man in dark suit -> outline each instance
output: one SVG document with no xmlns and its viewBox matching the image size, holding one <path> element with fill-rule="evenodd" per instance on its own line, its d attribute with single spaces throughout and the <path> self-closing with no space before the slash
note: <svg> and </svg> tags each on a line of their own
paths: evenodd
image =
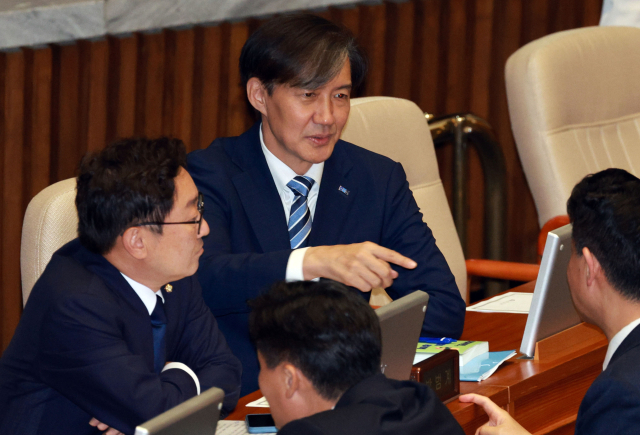
<svg viewBox="0 0 640 435">
<path fill-rule="evenodd" d="M 581 404 L 576 423 L 575 434 L 636 434 L 640 432 L 640 324 L 640 180 L 622 169 L 609 169 L 585 177 L 573 190 L 567 205 L 569 216 L 573 225 L 572 240 L 572 253 L 567 272 L 567 276 L 574 304 L 582 319 L 601 328 L 609 341 L 602 372 L 588 390 Z M 460 401 L 472 401 L 484 407 L 490 418 L 489 422 L 478 430 L 479 435 L 506 434 L 524 435 L 529 433 L 507 413 L 486 397 L 475 395 L 461 396 Z"/>
<path fill-rule="evenodd" d="M 381 351 L 381 333 L 378 319 L 374 311 L 362 298 L 339 283 L 327 280 L 320 282 L 277 283 L 269 291 L 250 302 L 253 310 L 250 316 L 250 334 L 256 345 L 261 368 L 259 378 L 260 388 L 269 404 L 279 435 L 319 435 L 432 434 L 455 435 L 464 433 L 449 411 L 428 386 L 414 382 L 387 379 L 380 371 Z"/>
<path fill-rule="evenodd" d="M 241 366 L 228 347 L 212 314 L 202 299 L 199 283 L 194 276 L 202 250 L 202 239 L 210 230 L 202 215 L 204 203 L 186 169 L 186 151 L 181 141 L 170 139 L 152 140 L 122 140 L 83 160 L 77 182 L 78 238 L 56 252 L 32 291 L 13 339 L 0 360 L 0 434 L 121 434 L 133 434 L 137 425 L 213 386 L 221 388 L 226 392 L 223 414 L 233 409 L 239 397 Z"/>
<path fill-rule="evenodd" d="M 208 202 L 206 217 L 213 224 L 211 234 L 206 240 L 198 274 L 206 302 L 216 316 L 234 352 L 243 362 L 243 395 L 257 389 L 258 362 L 247 331 L 249 309 L 246 302 L 277 280 L 304 280 L 328 278 L 356 288 L 368 299 L 371 288 L 384 287 L 393 300 L 419 289 L 429 293 L 430 300 L 422 335 L 459 338 L 464 324 L 465 306 L 450 270 L 416 204 L 401 164 L 338 139 L 349 115 L 351 91 L 363 81 L 366 65 L 352 35 L 344 29 L 322 18 L 311 15 L 285 15 L 267 22 L 249 38 L 242 50 L 240 68 L 248 99 L 261 120 L 239 137 L 217 139 L 206 149 L 190 153 L 187 167 Z"/>
</svg>

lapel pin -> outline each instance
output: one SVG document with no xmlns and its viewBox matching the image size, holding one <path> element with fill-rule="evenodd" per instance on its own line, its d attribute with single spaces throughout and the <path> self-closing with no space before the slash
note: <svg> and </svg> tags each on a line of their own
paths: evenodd
<svg viewBox="0 0 640 435">
<path fill-rule="evenodd" d="M 167 284 L 165 287 L 165 291 L 168 293 L 171 293 L 173 289 L 172 285 L 171 284 Z"/>
<path fill-rule="evenodd" d="M 350 195 L 349 194 L 349 190 L 348 190 L 344 187 L 343 186 L 339 186 L 338 190 L 346 196 Z"/>
</svg>

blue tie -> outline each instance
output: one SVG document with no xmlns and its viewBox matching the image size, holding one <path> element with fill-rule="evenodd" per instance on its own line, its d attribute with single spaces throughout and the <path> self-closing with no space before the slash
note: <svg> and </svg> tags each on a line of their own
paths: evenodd
<svg viewBox="0 0 640 435">
<path fill-rule="evenodd" d="M 292 205 L 288 225 L 288 229 L 290 240 L 290 245 L 292 249 L 300 248 L 307 246 L 308 236 L 311 230 L 312 222 L 307 202 L 308 194 L 314 183 L 312 178 L 305 176 L 297 176 L 286 185 L 292 190 L 295 195 L 295 199 Z"/>
<path fill-rule="evenodd" d="M 163 304 L 163 300 L 160 296 L 156 295 L 157 299 L 156 305 L 151 315 L 151 320 L 153 336 L 154 354 L 154 369 L 156 373 L 160 373 L 165 365 L 166 359 L 166 352 L 165 333 L 167 321 Z"/>
</svg>

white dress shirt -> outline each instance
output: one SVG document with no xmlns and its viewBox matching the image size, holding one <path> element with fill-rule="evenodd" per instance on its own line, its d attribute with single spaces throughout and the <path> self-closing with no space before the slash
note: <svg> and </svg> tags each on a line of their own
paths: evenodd
<svg viewBox="0 0 640 435">
<path fill-rule="evenodd" d="M 619 331 L 611 340 L 608 346 L 607 352 L 604 360 L 603 367 L 603 371 L 606 369 L 613 355 L 624 340 L 635 328 L 636 326 L 640 325 L 640 318 L 630 323 Z"/>
<path fill-rule="evenodd" d="M 295 195 L 291 189 L 286 184 L 293 179 L 298 174 L 275 156 L 265 145 L 262 132 L 262 123 L 259 132 L 260 141 L 263 153 L 282 202 L 287 222 L 289 218 L 291 206 L 295 200 Z M 311 167 L 304 175 L 313 179 L 314 183 L 308 195 L 307 202 L 312 220 L 315 214 L 315 210 L 321 182 L 324 166 L 324 162 L 320 163 L 311 165 Z M 293 250 L 288 260 L 285 277 L 286 281 L 297 281 L 304 280 L 303 267 L 304 256 L 307 249 L 306 247 Z"/>
<path fill-rule="evenodd" d="M 146 286 L 135 281 L 122 273 L 122 275 L 139 297 L 147 309 L 150 315 L 151 315 L 156 306 L 157 300 L 156 295 L 160 297 L 164 304 L 164 297 L 161 291 L 155 292 Z M 183 363 L 177 362 L 170 362 L 163 367 L 163 372 L 170 369 L 180 369 L 188 373 L 192 377 L 197 388 L 197 394 L 200 395 L 200 384 L 197 376 L 188 366 Z"/>
</svg>

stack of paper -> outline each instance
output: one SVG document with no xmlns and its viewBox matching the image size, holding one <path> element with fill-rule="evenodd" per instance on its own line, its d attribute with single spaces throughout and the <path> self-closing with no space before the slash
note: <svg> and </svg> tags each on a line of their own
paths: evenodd
<svg viewBox="0 0 640 435">
<path fill-rule="evenodd" d="M 467 311 L 469 311 L 503 313 L 516 313 L 525 314 L 529 313 L 533 295 L 533 293 L 512 292 L 508 292 L 496 296 L 488 300 L 479 302 L 471 306 L 467 307 Z"/>
</svg>

